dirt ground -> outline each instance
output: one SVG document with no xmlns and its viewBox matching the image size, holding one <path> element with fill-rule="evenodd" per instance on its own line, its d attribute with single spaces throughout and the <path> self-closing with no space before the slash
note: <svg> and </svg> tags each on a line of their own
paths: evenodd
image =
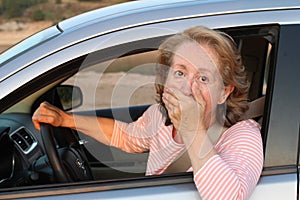
<svg viewBox="0 0 300 200">
<path fill-rule="evenodd" d="M 26 38 L 38 32 L 55 24 L 55 22 L 51 21 L 36 21 L 36 22 L 29 20 L 27 15 L 31 11 L 26 11 L 23 18 L 19 19 L 11 19 L 11 20 L 0 18 L 0 53 L 12 46 L 16 44 Z M 120 1 L 122 0 L 100 0 L 97 2 L 80 2 L 77 0 L 62 0 L 64 5 L 68 4 L 72 4 L 70 12 L 65 13 L 73 13 L 68 15 L 67 14 L 67 18 L 71 17 L 75 15 L 95 9 L 108 6 L 119 3 L 126 2 L 126 0 Z M 43 5 L 42 9 L 48 9 L 50 5 L 57 6 L 53 2 L 53 0 L 51 0 L 49 5 Z"/>
</svg>

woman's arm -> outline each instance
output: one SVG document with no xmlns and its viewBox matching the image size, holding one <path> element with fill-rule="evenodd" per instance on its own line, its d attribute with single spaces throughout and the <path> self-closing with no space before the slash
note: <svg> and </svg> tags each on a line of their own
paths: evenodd
<svg viewBox="0 0 300 200">
<path fill-rule="evenodd" d="M 200 103 L 199 106 L 191 96 L 185 96 L 177 90 L 169 91 L 167 90 L 164 94 L 163 99 L 165 103 L 172 121 L 177 131 L 178 135 L 185 145 L 191 162 L 194 175 L 194 180 L 200 194 L 205 199 L 248 199 L 253 191 L 256 185 L 261 173 L 263 162 L 263 153 L 261 137 L 259 128 L 252 124 L 240 124 L 234 127 L 234 131 L 229 134 L 227 129 L 226 133 L 229 135 L 219 146 L 216 146 L 214 141 L 209 137 L 211 133 L 211 126 L 208 130 L 205 119 L 202 119 L 205 108 L 205 104 L 201 105 L 201 97 L 196 101 Z"/>
<path fill-rule="evenodd" d="M 163 100 L 165 104 L 169 114 L 171 120 L 178 134 L 174 138 L 177 142 L 181 140 L 185 145 L 191 161 L 194 171 L 200 169 L 210 158 L 216 154 L 216 152 L 213 147 L 213 143 L 208 136 L 207 132 L 209 127 L 211 123 L 215 119 L 212 119 L 213 115 L 205 116 L 206 103 L 203 99 L 200 90 L 194 89 L 196 94 L 192 96 L 187 96 L 183 94 L 180 90 L 173 88 L 165 88 L 165 92 L 163 94 Z"/>
<path fill-rule="evenodd" d="M 56 127 L 65 127 L 78 130 L 106 145 L 110 145 L 111 140 L 114 127 L 114 120 L 107 118 L 95 117 L 75 115 L 65 112 L 50 104 L 44 101 L 35 112 L 33 115 L 32 119 L 35 127 L 40 131 L 40 123 L 46 123 Z"/>
<path fill-rule="evenodd" d="M 214 148 L 218 153 L 210 158 L 198 171 L 194 170 L 194 180 L 199 192 L 204 199 L 231 199 L 229 200 L 238 199 L 248 199 L 255 188 L 261 173 L 263 165 L 263 146 L 260 131 L 257 123 L 252 120 L 247 120 L 238 123 L 224 133 Z"/>
<path fill-rule="evenodd" d="M 124 151 L 134 153 L 143 152 L 149 150 L 149 143 L 159 123 L 162 119 L 157 105 L 150 106 L 150 108 L 137 120 L 131 123 L 127 123 L 119 121 L 115 121 L 114 119 L 91 116 L 84 116 L 67 113 L 44 101 L 35 112 L 32 118 L 35 127 L 40 131 L 40 123 L 46 123 L 56 127 L 65 127 L 77 130 L 91 137 L 104 144 L 122 149 Z"/>
</svg>

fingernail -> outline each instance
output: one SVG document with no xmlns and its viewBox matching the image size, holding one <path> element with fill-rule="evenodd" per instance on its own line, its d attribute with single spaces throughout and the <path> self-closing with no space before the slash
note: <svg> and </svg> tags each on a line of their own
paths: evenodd
<svg viewBox="0 0 300 200">
<path fill-rule="evenodd" d="M 174 93 L 174 89 L 172 88 L 168 88 L 168 90 L 166 91 L 173 93 Z"/>
</svg>

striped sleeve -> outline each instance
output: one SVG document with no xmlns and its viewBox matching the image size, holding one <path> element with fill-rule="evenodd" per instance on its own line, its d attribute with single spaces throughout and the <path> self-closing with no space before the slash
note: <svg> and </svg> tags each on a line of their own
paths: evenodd
<svg viewBox="0 0 300 200">
<path fill-rule="evenodd" d="M 131 123 L 127 123 L 115 120 L 114 130 L 112 136 L 111 143 L 110 145 L 121 149 L 124 151 L 131 153 L 139 153 L 144 152 L 149 150 L 149 146 L 152 139 L 157 133 L 156 129 L 157 129 L 158 124 L 156 123 L 161 121 L 161 115 L 157 104 L 153 104 L 155 105 L 150 106 L 139 119 Z"/>
<path fill-rule="evenodd" d="M 217 155 L 214 156 L 207 161 L 204 166 L 194 174 L 194 180 L 198 190 L 203 199 L 220 199 L 224 200 L 229 199 L 231 200 L 236 199 L 248 199 L 251 195 L 259 179 L 263 165 L 263 150 L 262 141 L 258 124 L 252 120 L 247 120 L 241 122 L 227 130 L 219 140 L 216 146 Z"/>
</svg>

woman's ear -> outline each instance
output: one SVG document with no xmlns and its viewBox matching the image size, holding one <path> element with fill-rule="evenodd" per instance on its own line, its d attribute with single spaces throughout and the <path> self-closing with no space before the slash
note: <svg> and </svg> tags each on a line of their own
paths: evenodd
<svg viewBox="0 0 300 200">
<path fill-rule="evenodd" d="M 222 93 L 218 102 L 218 104 L 223 104 L 227 99 L 229 95 L 233 92 L 234 88 L 235 87 L 231 85 L 227 85 L 229 86 L 226 86 L 222 92 Z"/>
</svg>

